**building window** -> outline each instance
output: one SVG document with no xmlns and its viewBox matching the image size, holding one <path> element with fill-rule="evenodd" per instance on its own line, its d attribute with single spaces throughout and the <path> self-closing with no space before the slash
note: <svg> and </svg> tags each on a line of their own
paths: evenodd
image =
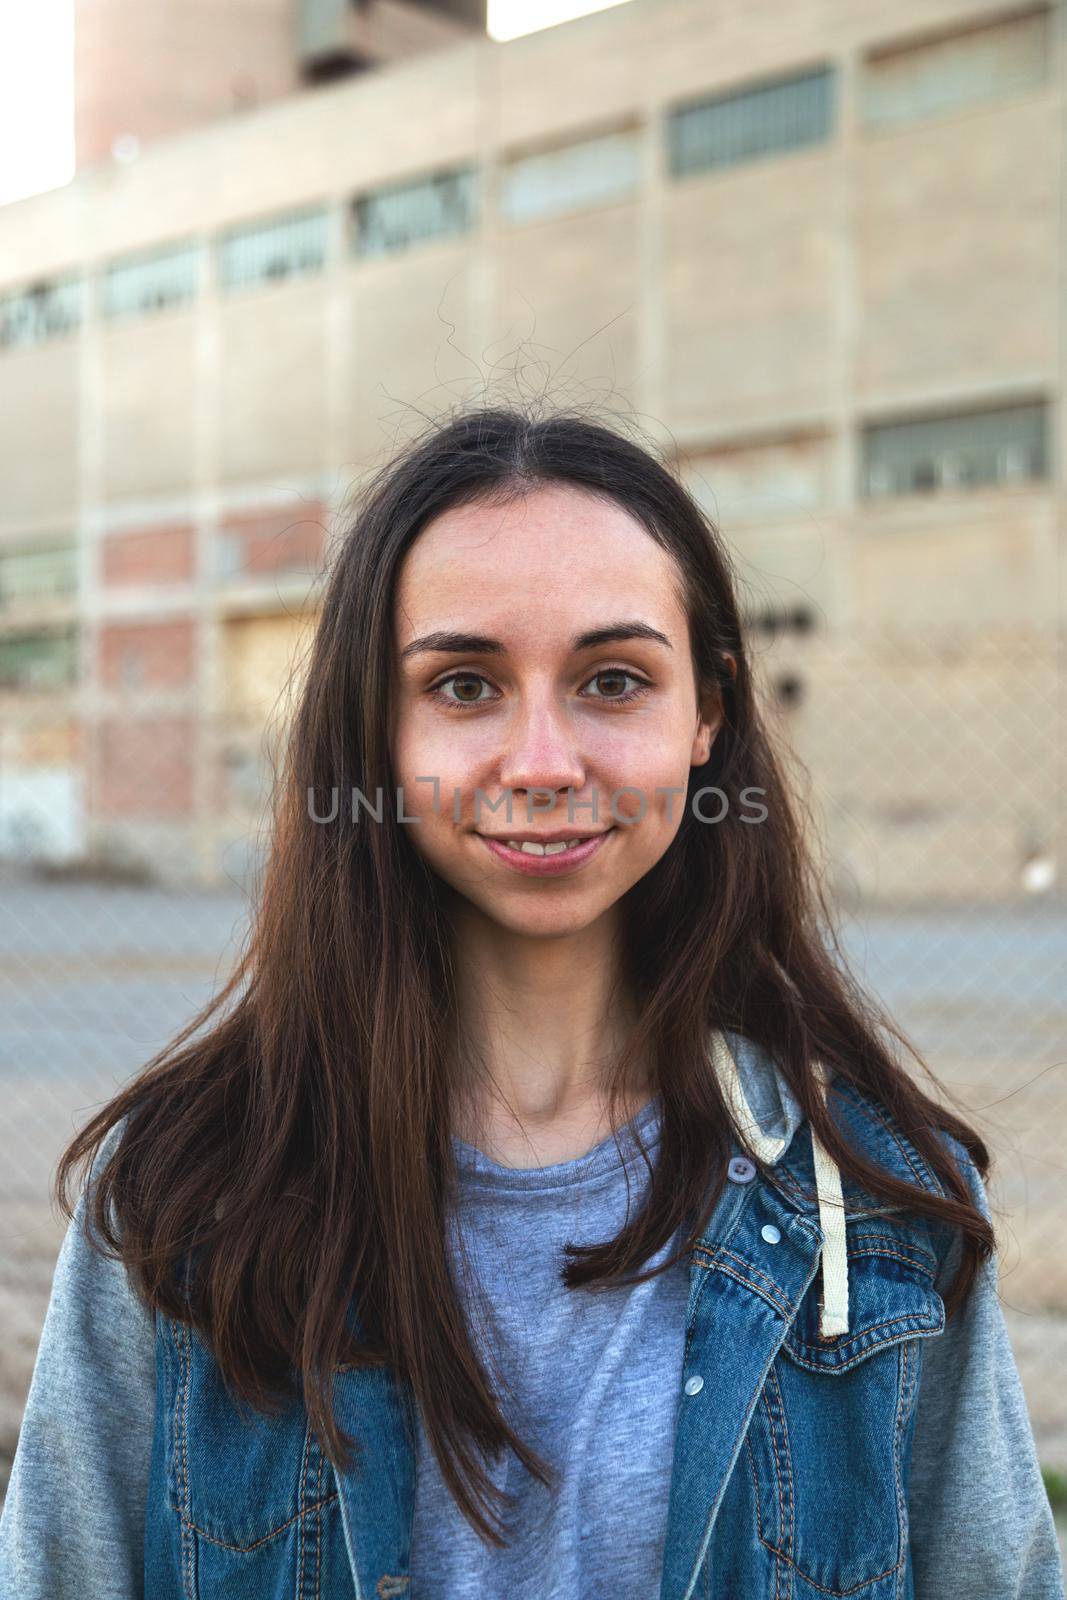
<svg viewBox="0 0 1067 1600">
<path fill-rule="evenodd" d="M 919 494 L 995 484 L 1009 484 L 1043 479 L 1048 477 L 1047 406 L 1043 401 L 938 417 L 867 426 L 863 437 L 862 492 L 866 498 Z"/>
<path fill-rule="evenodd" d="M 36 547 L 0 551 L 0 609 L 21 603 L 73 596 L 77 587 L 76 551 L 73 545 Z"/>
<path fill-rule="evenodd" d="M 426 240 L 459 236 L 471 230 L 476 225 L 478 208 L 478 175 L 475 168 L 470 166 L 436 173 L 419 180 L 383 186 L 354 198 L 351 212 L 351 242 L 354 253 L 363 258 L 383 256 Z"/>
<path fill-rule="evenodd" d="M 717 95 L 673 109 L 667 117 L 668 155 L 670 175 L 678 177 L 741 164 L 770 155 L 823 143 L 831 137 L 834 113 L 834 69 L 828 66 Z"/>
<path fill-rule="evenodd" d="M 349 0 L 297 0 L 295 11 L 298 50 L 302 59 L 314 59 L 334 54 L 343 47 L 347 38 L 347 14 L 351 8 Z"/>
<path fill-rule="evenodd" d="M 197 295 L 199 252 L 197 244 L 189 243 L 175 247 L 132 255 L 108 265 L 103 279 L 102 310 L 110 318 L 147 313 L 190 302 Z"/>
<path fill-rule="evenodd" d="M 322 271 L 326 263 L 328 222 L 326 207 L 319 206 L 270 220 L 228 229 L 218 240 L 218 265 L 220 286 L 225 289 L 264 283 L 275 283 Z"/>
<path fill-rule="evenodd" d="M 520 223 L 567 213 L 627 198 L 636 192 L 640 176 L 640 131 L 625 129 L 555 149 L 514 157 L 502 169 L 499 193 L 499 209 L 506 222 Z"/>
<path fill-rule="evenodd" d="M 72 627 L 64 630 L 14 634 L 0 638 L 0 689 L 50 689 L 68 686 L 75 681 L 77 664 L 77 631 Z"/>
<path fill-rule="evenodd" d="M 295 11 L 297 53 L 301 77 L 309 85 L 329 84 L 365 70 L 374 65 L 374 57 L 359 47 L 358 36 L 363 32 L 353 14 L 365 9 L 365 0 L 297 0 Z M 370 36 L 377 32 L 372 26 Z"/>
<path fill-rule="evenodd" d="M 17 292 L 0 298 L 0 347 L 9 349 L 32 346 L 76 332 L 80 326 L 82 314 L 82 281 L 74 274 L 58 279 L 41 281 Z"/>
<path fill-rule="evenodd" d="M 1045 8 L 933 39 L 878 51 L 866 60 L 861 81 L 861 113 L 868 128 L 895 127 L 1033 89 L 1046 82 L 1052 49 L 1049 12 Z"/>
</svg>

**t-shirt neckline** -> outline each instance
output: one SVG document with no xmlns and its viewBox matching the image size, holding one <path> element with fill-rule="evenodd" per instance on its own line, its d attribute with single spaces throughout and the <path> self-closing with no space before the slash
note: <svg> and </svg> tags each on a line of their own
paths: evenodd
<svg viewBox="0 0 1067 1600">
<path fill-rule="evenodd" d="M 618 1132 L 618 1136 L 610 1133 L 587 1152 L 569 1160 L 536 1167 L 516 1167 L 500 1164 L 474 1146 L 453 1135 L 452 1141 L 458 1173 L 464 1186 L 519 1190 L 545 1190 L 572 1187 L 618 1169 L 625 1163 L 643 1164 L 636 1134 L 651 1157 L 658 1142 L 660 1108 L 659 1095 L 654 1095 Z"/>
</svg>

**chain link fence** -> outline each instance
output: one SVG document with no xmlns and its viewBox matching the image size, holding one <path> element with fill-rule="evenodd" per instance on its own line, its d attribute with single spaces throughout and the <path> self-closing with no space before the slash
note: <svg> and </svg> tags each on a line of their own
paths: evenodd
<svg viewBox="0 0 1067 1600">
<path fill-rule="evenodd" d="M 750 642 L 761 693 L 794 764 L 853 970 L 885 1005 L 995 1152 L 991 1197 L 1001 1243 L 1001 1293 L 1044 1464 L 1067 1472 L 1067 1269 L 1062 1244 L 1067 1217 L 1067 900 L 1056 866 L 1064 860 L 1065 641 L 1057 631 L 837 630 L 771 613 L 751 619 Z M 0 1489 L 6 1480 L 63 1228 L 47 1198 L 56 1159 L 75 1128 L 167 1041 L 226 976 L 247 921 L 249 866 L 259 859 L 286 685 L 308 639 L 314 612 L 284 612 L 274 618 L 247 618 L 217 642 L 218 714 L 176 701 L 166 685 L 154 703 L 135 673 L 136 709 L 123 727 L 120 700 L 104 707 L 105 732 L 39 692 L 8 696 L 0 778 L 4 918 L 0 922 L 0 1063 L 5 1105 L 0 1193 Z M 49 849 L 66 836 L 108 841 L 109 852 Z M 214 818 L 213 846 L 204 850 L 198 829 Z"/>
</svg>

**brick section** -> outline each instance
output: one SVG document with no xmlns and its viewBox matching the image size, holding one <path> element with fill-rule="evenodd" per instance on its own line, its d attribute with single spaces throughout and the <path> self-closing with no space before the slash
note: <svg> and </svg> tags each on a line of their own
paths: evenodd
<svg viewBox="0 0 1067 1600">
<path fill-rule="evenodd" d="M 192 526 L 180 525 L 112 534 L 105 537 L 101 545 L 102 581 L 105 586 L 172 584 L 192 581 L 195 568 L 195 534 Z"/>
<path fill-rule="evenodd" d="M 102 626 L 99 637 L 98 682 L 104 687 L 126 689 L 157 689 L 181 687 L 190 683 L 193 673 L 194 622 L 189 617 L 156 622 L 107 623 Z"/>
<path fill-rule="evenodd" d="M 194 796 L 193 745 L 194 721 L 188 716 L 163 716 L 140 720 L 103 720 L 95 729 L 95 782 L 92 807 L 97 817 L 139 819 L 186 817 L 192 813 Z"/>
<path fill-rule="evenodd" d="M 273 509 L 250 513 L 231 513 L 223 518 L 219 530 L 219 572 L 230 579 L 254 578 L 285 572 L 317 573 L 321 568 L 325 552 L 327 508 L 323 503 L 312 502 L 295 510 L 278 511 Z"/>
</svg>

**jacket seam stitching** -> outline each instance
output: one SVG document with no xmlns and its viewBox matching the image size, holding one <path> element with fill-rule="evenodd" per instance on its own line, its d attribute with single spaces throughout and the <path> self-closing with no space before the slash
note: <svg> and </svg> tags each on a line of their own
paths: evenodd
<svg viewBox="0 0 1067 1600">
<path fill-rule="evenodd" d="M 298 1531 L 298 1553 L 296 1593 L 299 1600 L 304 1600 L 305 1588 L 304 1581 L 307 1526 L 306 1520 Z M 303 1510 L 307 1495 L 307 1480 L 311 1431 L 310 1422 L 305 1430 L 298 1494 L 300 1510 Z"/>
<path fill-rule="evenodd" d="M 879 1124 L 890 1137 L 908 1166 L 924 1189 L 928 1190 L 932 1187 L 943 1193 L 937 1179 L 921 1156 L 918 1151 L 913 1151 L 894 1127 L 881 1116 L 869 1096 L 858 1090 L 852 1085 L 846 1084 L 845 1089 L 846 1098 L 851 1098 L 847 1092 L 852 1089 L 861 1103 L 857 1108 L 854 1098 L 851 1102 L 860 1112 Z"/>
<path fill-rule="evenodd" d="M 904 1563 L 903 1557 L 892 1566 L 878 1573 L 866 1578 L 846 1589 L 831 1588 L 819 1583 L 798 1564 L 798 1562 L 773 1545 L 763 1542 L 772 1553 L 790 1565 L 807 1583 L 822 1593 L 837 1597 L 848 1596 L 900 1570 Z"/>
<path fill-rule="evenodd" d="M 180 1524 L 188 1524 L 185 1514 L 189 1504 L 187 1443 L 189 1393 L 191 1385 L 191 1357 L 185 1324 L 179 1319 L 173 1327 L 176 1348 L 179 1358 L 179 1391 L 176 1398 L 174 1443 L 175 1463 L 178 1479 L 179 1504 L 178 1511 Z M 182 1585 L 189 1600 L 195 1600 L 192 1542 L 180 1528 Z"/>
<path fill-rule="evenodd" d="M 773 1277 L 755 1266 L 751 1261 L 737 1252 L 724 1248 L 719 1254 L 724 1257 L 729 1257 L 754 1276 L 760 1278 L 774 1290 L 780 1292 L 780 1285 Z"/>
<path fill-rule="evenodd" d="M 898 1538 L 901 1548 L 900 1565 L 906 1560 L 907 1548 L 904 1536 L 905 1524 L 905 1509 L 903 1493 L 902 1447 L 904 1422 L 909 1403 L 909 1371 L 910 1345 L 906 1341 L 900 1349 L 901 1377 L 898 1410 L 894 1432 L 894 1468 L 898 1522 Z"/>
<path fill-rule="evenodd" d="M 849 1242 L 854 1244 L 862 1240 L 876 1240 L 886 1244 L 899 1245 L 898 1249 L 856 1250 L 849 1250 L 849 1256 L 861 1255 L 866 1256 L 884 1256 L 901 1260 L 917 1267 L 929 1267 L 932 1277 L 937 1267 L 936 1255 L 910 1242 L 901 1246 L 900 1241 L 888 1239 L 886 1235 L 878 1233 L 857 1233 L 851 1235 Z M 913 1256 L 908 1256 L 907 1251 L 915 1251 Z"/>
<path fill-rule="evenodd" d="M 756 1516 L 757 1537 L 763 1538 L 762 1519 L 762 1512 L 756 1467 L 750 1432 L 747 1432 L 745 1438 L 745 1449 L 752 1485 Z"/>
<path fill-rule="evenodd" d="M 917 1318 L 921 1318 L 925 1313 L 911 1312 L 891 1318 L 857 1331 L 854 1337 L 857 1341 L 861 1336 L 878 1332 L 883 1329 L 906 1323 L 911 1323 Z M 826 1345 L 816 1345 L 796 1338 L 789 1341 L 790 1350 L 824 1353 L 829 1349 Z M 836 1345 L 829 1353 L 836 1354 L 842 1350 L 849 1349 L 849 1345 Z M 829 1363 L 820 1363 L 821 1368 Z"/>
<path fill-rule="evenodd" d="M 778 1443 L 772 1421 L 772 1439 L 778 1484 L 780 1527 L 784 1536 L 787 1549 L 791 1552 L 793 1548 L 794 1504 L 791 1457 L 786 1409 L 775 1369 L 772 1365 L 768 1383 L 773 1386 L 782 1435 L 782 1455 L 785 1464 L 784 1473 L 780 1464 Z M 780 1594 L 782 1570 L 781 1561 L 775 1560 L 775 1578 L 776 1600 Z M 768 1418 L 772 1417 L 768 1399 Z"/>
<path fill-rule="evenodd" d="M 321 1594 L 321 1562 L 323 1538 L 323 1516 L 322 1507 L 324 1503 L 322 1492 L 323 1464 L 323 1453 L 316 1440 L 317 1458 L 316 1487 L 319 1508 L 316 1514 L 315 1594 L 316 1600 L 320 1600 Z"/>
<path fill-rule="evenodd" d="M 791 1302 L 772 1292 L 760 1284 L 756 1283 L 725 1261 L 703 1261 L 698 1259 L 696 1263 L 707 1270 L 715 1268 L 745 1285 L 788 1318 L 795 1317 L 797 1308 Z"/>
<path fill-rule="evenodd" d="M 255 1549 L 273 1539 L 299 1519 L 319 1510 L 338 1498 L 338 1491 L 334 1491 L 314 1504 L 304 1508 L 266 1534 L 247 1545 L 234 1544 L 211 1534 L 179 1510 L 179 1515 L 183 1523 L 209 1542 L 218 1547 L 241 1553 Z"/>
</svg>

